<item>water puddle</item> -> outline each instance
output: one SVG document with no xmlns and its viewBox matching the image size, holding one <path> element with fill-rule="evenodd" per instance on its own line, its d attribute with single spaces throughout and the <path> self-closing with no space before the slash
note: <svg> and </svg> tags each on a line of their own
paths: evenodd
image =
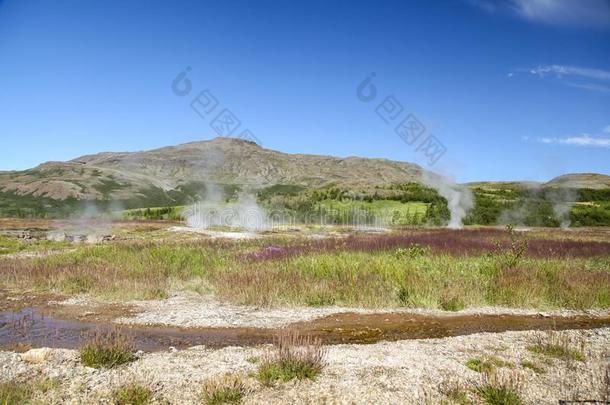
<svg viewBox="0 0 610 405">
<path fill-rule="evenodd" d="M 591 329 L 610 326 L 610 315 L 599 317 L 584 316 L 552 317 L 521 315 L 457 315 L 437 316 L 401 313 L 371 314 L 343 313 L 329 316 L 312 321 L 295 323 L 289 326 L 303 333 L 318 337 L 326 344 L 338 344 L 342 343 L 361 344 L 408 339 L 438 338 L 465 335 L 482 332 L 495 332 L 533 330 Z M 43 347 L 76 348 L 81 346 L 94 331 L 115 326 L 109 322 L 92 322 L 70 319 L 61 319 L 32 308 L 0 312 L 0 348 L 14 350 L 32 347 Z M 198 345 L 205 345 L 210 347 L 249 346 L 273 342 L 279 330 L 260 328 L 180 328 L 174 327 L 118 325 L 121 330 L 132 337 L 138 350 L 151 351 L 166 350 L 170 347 L 183 348 Z"/>
</svg>

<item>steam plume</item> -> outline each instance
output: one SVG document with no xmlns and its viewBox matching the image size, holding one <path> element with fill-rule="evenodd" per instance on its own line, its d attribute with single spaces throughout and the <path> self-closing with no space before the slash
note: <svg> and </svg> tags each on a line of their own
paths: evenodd
<svg viewBox="0 0 610 405">
<path fill-rule="evenodd" d="M 466 186 L 458 185 L 451 178 L 439 174 L 427 171 L 422 171 L 422 181 L 425 185 L 434 189 L 443 197 L 447 200 L 448 206 L 450 213 L 450 219 L 448 227 L 454 229 L 462 228 L 463 224 L 462 222 L 468 211 L 474 207 L 474 202 L 472 193 Z"/>
<path fill-rule="evenodd" d="M 183 216 L 188 226 L 193 228 L 204 229 L 208 229 L 214 226 L 219 226 L 256 231 L 260 231 L 268 228 L 267 216 L 265 210 L 259 206 L 256 200 L 256 196 L 251 191 L 243 191 L 239 193 L 237 201 L 228 203 L 224 203 L 224 194 L 218 185 L 211 184 L 206 187 L 206 191 L 204 200 L 195 203 L 183 210 Z"/>
</svg>

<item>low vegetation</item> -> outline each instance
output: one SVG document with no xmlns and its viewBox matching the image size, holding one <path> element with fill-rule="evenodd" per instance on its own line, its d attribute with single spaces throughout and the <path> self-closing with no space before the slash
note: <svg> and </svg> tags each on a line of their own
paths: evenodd
<svg viewBox="0 0 610 405">
<path fill-rule="evenodd" d="M 168 239 L 161 232 L 162 244 L 148 234 L 144 240 L 126 240 L 93 245 L 71 245 L 61 253 L 42 257 L 5 259 L 0 262 L 0 287 L 21 290 L 52 291 L 67 294 L 90 294 L 98 297 L 123 300 L 166 298 L 171 288 L 191 289 L 201 293 L 214 293 L 217 297 L 234 303 L 269 306 L 284 305 L 337 305 L 379 307 L 415 307 L 436 308 L 453 311 L 468 307 L 496 305 L 545 309 L 560 308 L 610 308 L 610 243 L 598 241 L 533 236 L 529 238 L 527 251 L 519 255 L 514 266 L 507 266 L 506 256 L 513 255 L 511 241 L 506 232 L 497 230 L 475 229 L 461 231 L 439 230 L 404 231 L 383 235 L 312 240 L 279 236 L 249 241 L 183 241 L 177 238 Z"/>
<path fill-rule="evenodd" d="M 0 383 L 0 404 L 3 405 L 20 404 L 29 402 L 33 394 L 33 390 L 31 386 L 25 383 L 9 382 Z"/>
<path fill-rule="evenodd" d="M 277 381 L 289 381 L 295 379 L 315 379 L 321 372 L 325 365 L 325 351 L 319 340 L 313 339 L 308 336 L 302 336 L 295 332 L 284 332 L 277 337 L 274 351 L 270 353 L 258 363 L 257 378 L 263 385 L 270 386 L 274 385 Z"/>
<path fill-rule="evenodd" d="M 0 382 L 0 405 L 26 404 L 31 403 L 32 399 L 38 394 L 44 394 L 55 387 L 56 387 L 56 381 L 49 379 L 41 379 L 36 381 L 20 382 L 14 381 Z"/>
<path fill-rule="evenodd" d="M 474 391 L 486 405 L 520 405 L 523 403 L 519 395 L 519 389 L 520 383 L 515 374 L 500 376 L 494 372 L 484 374 L 483 381 L 475 387 Z"/>
<path fill-rule="evenodd" d="M 445 380 L 440 382 L 439 391 L 443 396 L 447 400 L 442 400 L 440 403 L 443 405 L 453 404 L 462 405 L 470 405 L 471 401 L 468 395 L 468 391 L 467 387 L 463 384 L 454 380 Z"/>
<path fill-rule="evenodd" d="M 544 368 L 531 361 L 527 360 L 523 360 L 520 365 L 524 368 L 529 369 L 533 371 L 537 374 L 543 374 L 546 372 Z"/>
<path fill-rule="evenodd" d="M 96 331 L 90 339 L 80 350 L 80 360 L 86 366 L 96 368 L 111 368 L 129 362 L 133 360 L 133 343 L 129 337 L 125 335 L 118 329 L 109 329 Z"/>
<path fill-rule="evenodd" d="M 468 360 L 465 364 L 466 367 L 474 371 L 481 373 L 489 373 L 493 371 L 497 367 L 507 367 L 511 368 L 513 365 L 499 358 L 491 356 L 484 359 L 476 358 L 472 358 Z"/>
<path fill-rule="evenodd" d="M 130 382 L 116 389 L 112 394 L 113 403 L 117 405 L 146 405 L 152 402 L 153 392 L 147 387 L 134 382 Z"/>
<path fill-rule="evenodd" d="M 226 374 L 221 377 L 205 381 L 202 388 L 201 399 L 204 404 L 209 405 L 232 404 L 240 403 L 244 397 L 248 394 L 249 389 L 241 376 L 230 374 Z"/>
<path fill-rule="evenodd" d="M 528 346 L 528 350 L 534 353 L 562 360 L 567 361 L 585 361 L 584 339 L 573 338 L 566 332 L 549 331 L 544 333 L 539 333 L 536 337 L 532 345 Z"/>
<path fill-rule="evenodd" d="M 171 289 L 189 289 L 237 304 L 270 306 L 293 305 L 319 306 L 332 305 L 375 307 L 420 307 L 456 311 L 464 308 L 496 305 L 545 309 L 569 308 L 573 309 L 610 308 L 610 244 L 605 233 L 585 232 L 566 233 L 547 230 L 528 233 L 526 249 L 520 232 L 485 229 L 452 230 L 428 229 L 397 231 L 380 235 L 356 235 L 318 240 L 305 237 L 308 230 L 303 230 L 304 237 L 270 234 L 261 239 L 241 241 L 194 240 L 181 234 L 165 232 L 158 227 L 145 232 L 140 224 L 131 230 L 119 229 L 117 240 L 93 245 L 60 242 L 30 241 L 0 236 L 0 251 L 41 253 L 40 257 L 5 257 L 0 262 L 0 288 L 69 294 L 87 294 L 108 299 L 122 300 L 166 298 Z M 63 252 L 48 255 L 48 251 Z"/>
</svg>

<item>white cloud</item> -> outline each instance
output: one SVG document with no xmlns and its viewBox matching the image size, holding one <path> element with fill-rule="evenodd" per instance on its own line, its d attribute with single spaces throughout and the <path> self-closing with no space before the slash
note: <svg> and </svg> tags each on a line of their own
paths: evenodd
<svg viewBox="0 0 610 405">
<path fill-rule="evenodd" d="M 536 67 L 528 69 L 520 69 L 519 71 L 538 76 L 541 78 L 551 77 L 556 79 L 568 86 L 596 92 L 610 93 L 610 71 L 601 69 L 583 67 L 571 65 L 540 65 Z M 568 81 L 563 79 L 569 78 Z"/>
<path fill-rule="evenodd" d="M 606 0 L 469 0 L 470 3 L 487 11 L 493 13 L 500 11 L 506 11 L 527 20 L 560 26 L 576 26 L 590 28 L 610 28 L 610 2 Z"/>
<path fill-rule="evenodd" d="M 566 65 L 542 65 L 530 70 L 530 74 L 535 74 L 543 77 L 549 74 L 553 74 L 560 78 L 566 76 L 573 76 L 597 80 L 610 81 L 610 71 L 598 69 Z"/>
<path fill-rule="evenodd" d="M 542 143 L 547 144 L 559 144 L 577 146 L 584 146 L 597 147 L 610 148 L 610 138 L 592 137 L 586 134 L 576 136 L 561 138 L 550 138 L 546 137 L 537 139 Z"/>
</svg>

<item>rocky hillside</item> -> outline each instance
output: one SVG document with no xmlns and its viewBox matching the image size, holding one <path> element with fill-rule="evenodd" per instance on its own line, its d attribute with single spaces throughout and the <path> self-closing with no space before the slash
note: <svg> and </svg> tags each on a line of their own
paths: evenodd
<svg viewBox="0 0 610 405">
<path fill-rule="evenodd" d="M 610 176 L 601 174 L 591 173 L 580 173 L 576 174 L 567 174 L 556 177 L 545 184 L 546 186 L 551 187 L 582 188 L 601 189 L 610 188 Z"/>
<path fill-rule="evenodd" d="M 327 189 L 329 198 L 338 193 L 351 192 L 376 199 L 388 198 L 403 201 L 424 201 L 420 190 L 399 188 L 406 183 L 419 183 L 423 168 L 413 164 L 382 159 L 289 154 L 262 148 L 252 142 L 230 138 L 216 138 L 212 140 L 189 143 L 147 151 L 127 153 L 106 152 L 82 157 L 66 162 L 47 162 L 26 171 L 0 172 L 0 215 L 11 216 L 49 215 L 60 216 L 69 215 L 86 201 L 97 201 L 104 209 L 111 208 L 113 204 L 124 208 L 153 207 L 189 204 L 207 191 L 206 185 L 212 183 L 224 188 L 225 195 L 235 195 L 235 191 L 240 188 L 259 190 L 269 199 L 276 193 L 284 203 L 287 197 L 322 188 Z M 503 190 L 522 194 L 531 188 L 543 188 L 549 190 L 555 187 L 606 190 L 610 189 L 610 176 L 598 174 L 566 174 L 545 183 L 523 182 L 481 182 L 468 184 L 472 189 L 494 198 L 516 198 L 514 194 L 507 195 Z M 600 199 L 608 194 L 589 194 L 579 200 Z M 323 190 L 316 198 L 326 194 Z"/>
<path fill-rule="evenodd" d="M 420 178 L 421 168 L 413 164 L 382 159 L 373 159 L 353 157 L 342 158 L 299 154 L 287 154 L 262 148 L 252 142 L 229 138 L 216 138 L 209 141 L 195 142 L 147 151 L 128 153 L 116 153 L 108 152 L 80 157 L 68 162 L 47 162 L 35 168 L 18 172 L 0 172 L 0 191 L 17 195 L 57 200 L 76 199 L 101 199 L 126 200 L 141 197 L 154 193 L 184 192 L 205 183 L 236 184 L 261 188 L 278 184 L 317 187 L 333 184 L 344 186 L 368 186 L 415 182 Z"/>
<path fill-rule="evenodd" d="M 517 189 L 524 188 L 528 189 L 543 188 L 557 188 L 555 187 L 578 189 L 595 189 L 597 190 L 610 188 L 610 176 L 602 174 L 590 173 L 574 173 L 572 174 L 565 174 L 554 178 L 549 181 L 544 183 L 529 181 L 515 182 L 517 181 L 491 182 L 475 182 L 467 183 L 467 185 L 473 188 L 490 189 Z"/>
</svg>

